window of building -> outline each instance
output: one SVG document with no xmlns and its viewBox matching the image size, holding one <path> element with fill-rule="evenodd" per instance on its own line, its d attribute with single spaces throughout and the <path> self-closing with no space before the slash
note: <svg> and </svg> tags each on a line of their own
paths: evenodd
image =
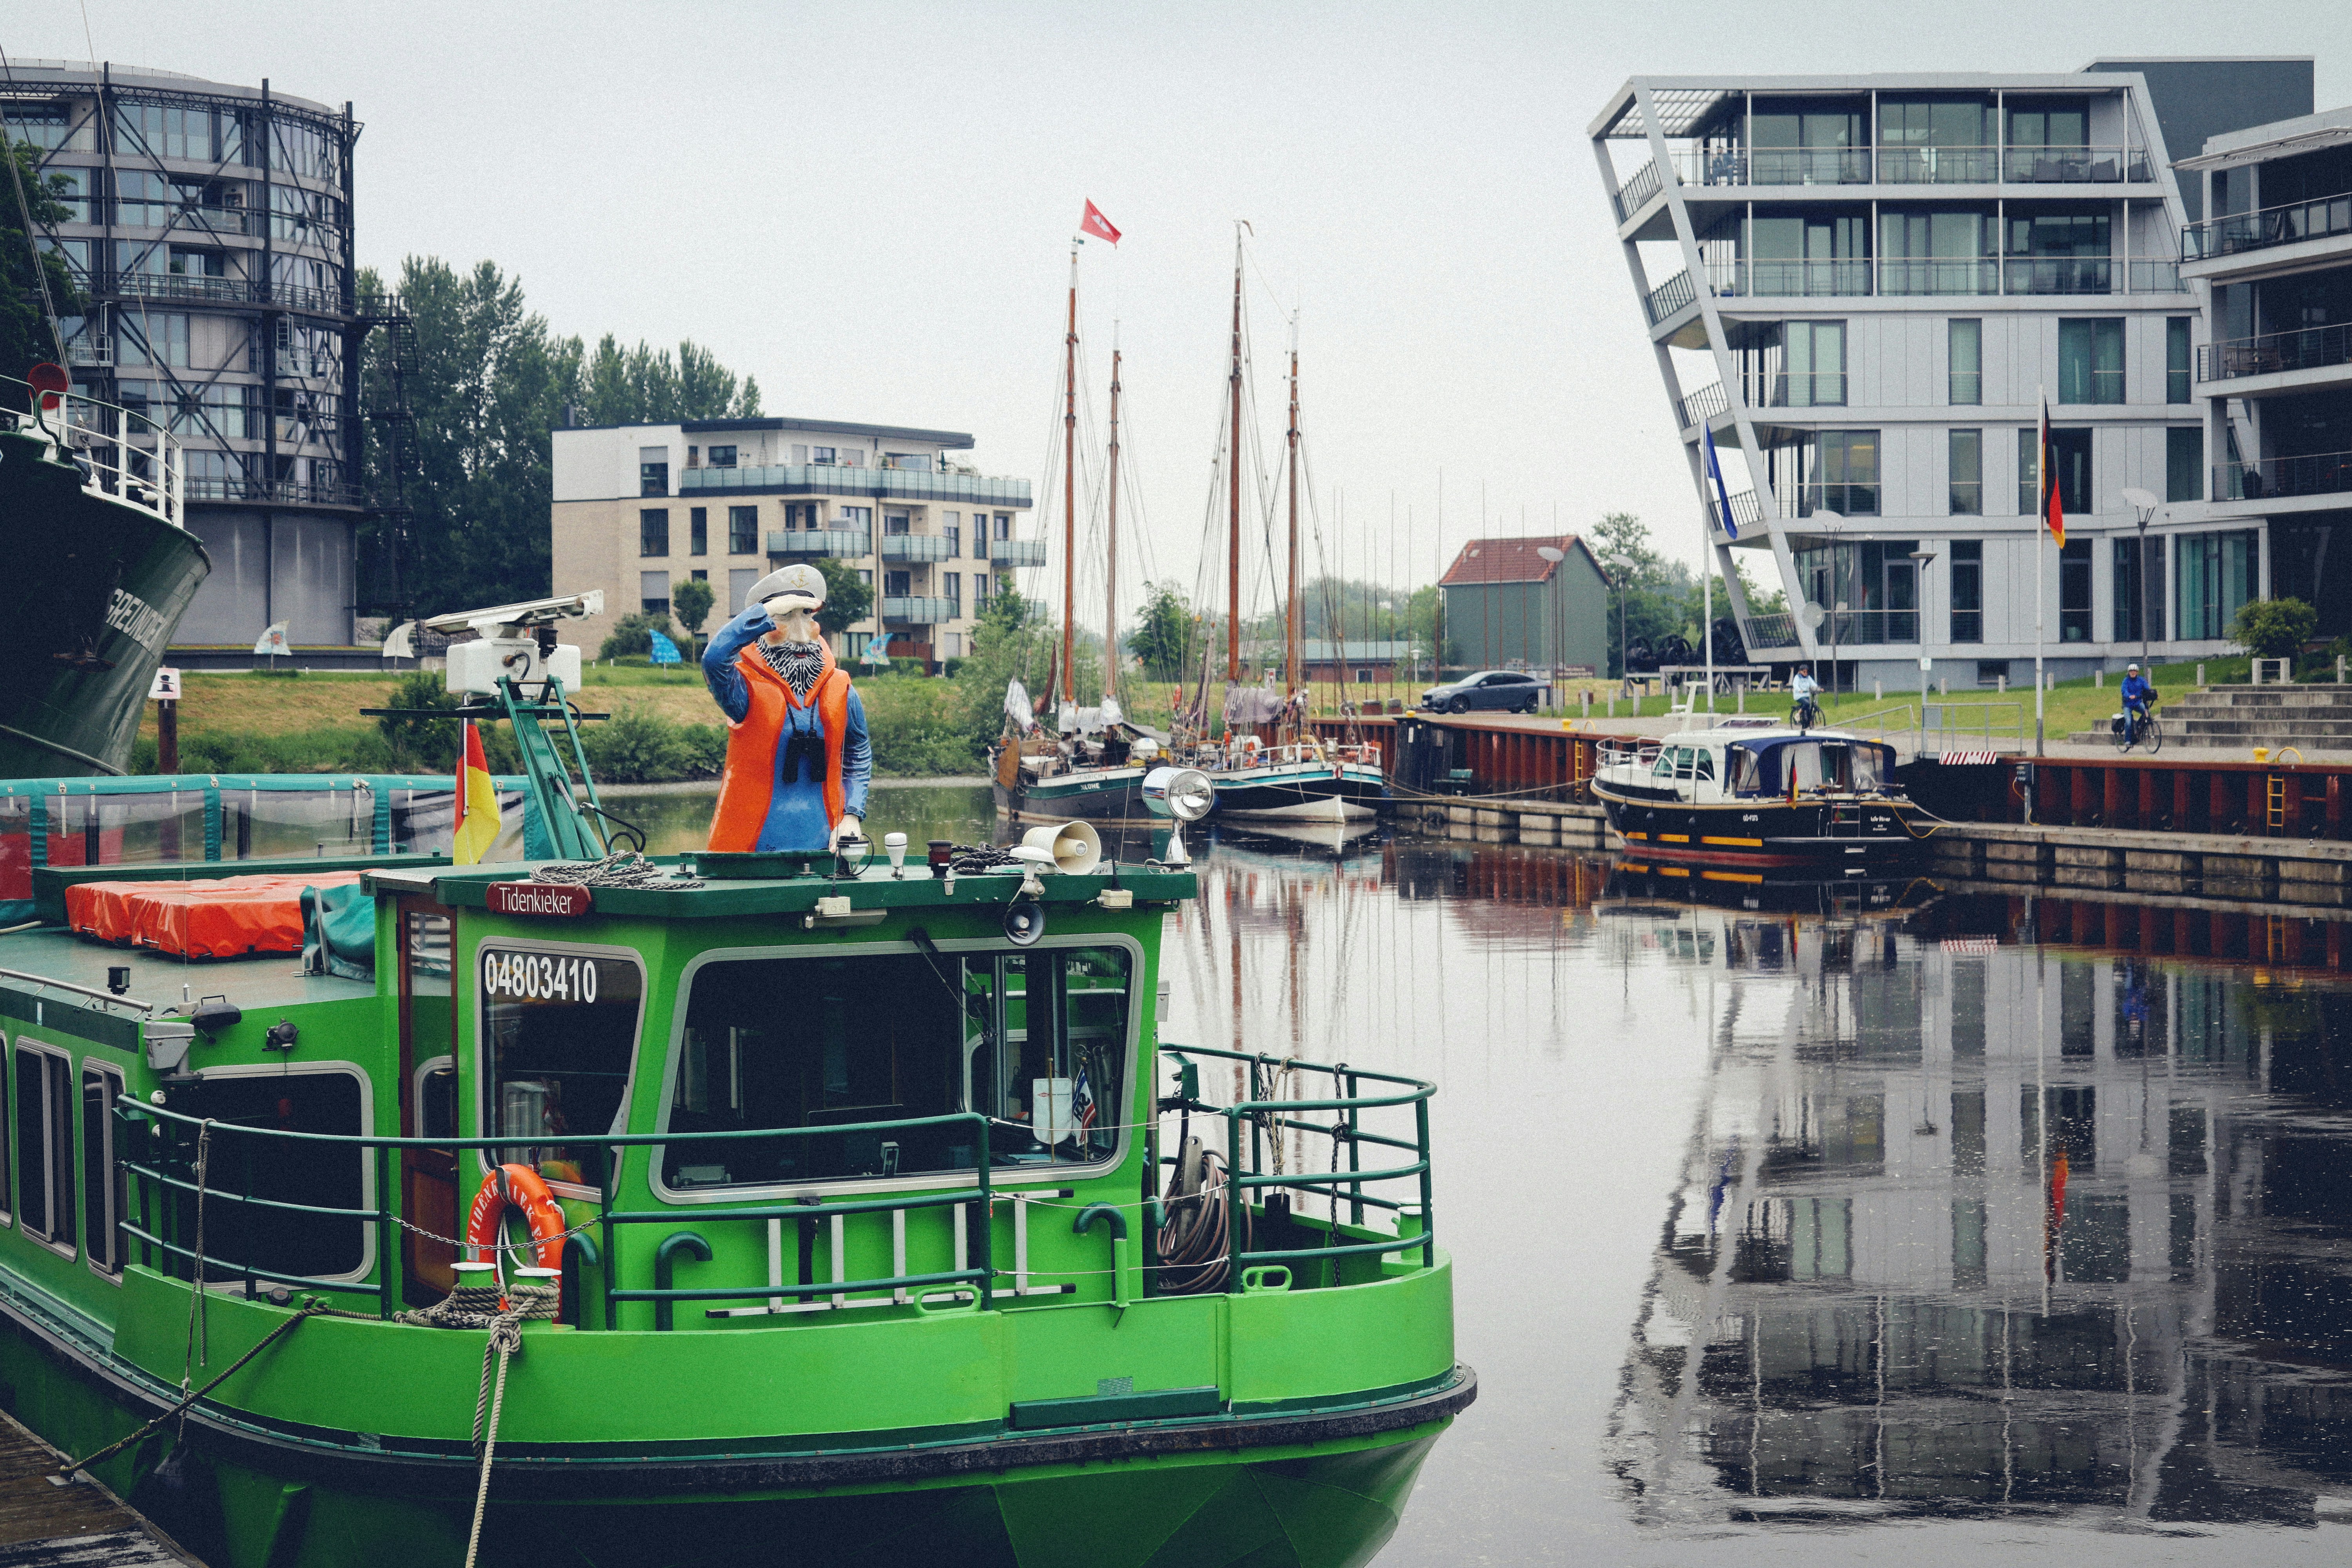
<svg viewBox="0 0 2352 1568">
<path fill-rule="evenodd" d="M 873 571 L 869 568 L 861 568 L 857 570 L 860 583 L 869 587 L 873 584 L 874 576 Z"/>
<path fill-rule="evenodd" d="M 2008 294 L 2104 294 L 2110 291 L 2111 216 L 2107 211 L 2046 211 L 2020 215 L 2012 205 L 2009 218 L 2005 289 Z"/>
<path fill-rule="evenodd" d="M 118 363 L 128 365 L 160 365 L 183 368 L 189 366 L 189 316 L 181 312 L 118 311 L 115 334 Z"/>
<path fill-rule="evenodd" d="M 1882 292 L 1899 295 L 1987 295 L 1999 293 L 1998 219 L 1993 208 L 1909 208 L 1888 206 L 1881 210 L 1879 224 L 1879 274 Z"/>
<path fill-rule="evenodd" d="M 884 577 L 884 593 L 887 597 L 903 597 L 911 594 L 911 573 L 905 570 L 885 571 Z"/>
<path fill-rule="evenodd" d="M 1948 510 L 1953 516 L 1974 516 L 1983 514 L 1982 433 L 1980 429 L 1952 429 L 1948 432 Z"/>
<path fill-rule="evenodd" d="M 2194 426 L 2171 426 L 2166 430 L 2167 501 L 2200 500 L 2203 499 L 2203 429 Z"/>
<path fill-rule="evenodd" d="M 836 448 L 829 446 L 814 446 L 809 448 L 809 461 L 814 465 L 834 465 L 836 461 Z"/>
<path fill-rule="evenodd" d="M 708 554 L 708 511 L 706 508 L 697 507 L 689 510 L 689 555 L 701 556 Z"/>
<path fill-rule="evenodd" d="M 2067 319 L 2059 322 L 2059 403 L 2076 405 L 2119 404 L 2125 402 L 2123 321 L 2118 319 Z"/>
<path fill-rule="evenodd" d="M 1870 282 L 1870 229 L 1867 213 L 1832 211 L 1759 215 L 1748 223 L 1753 247 L 1749 282 L 1752 292 L 1760 296 L 1820 296 L 1867 294 Z"/>
<path fill-rule="evenodd" d="M 698 446 L 690 444 L 688 447 L 687 466 L 689 469 L 700 466 L 700 449 Z"/>
<path fill-rule="evenodd" d="M 885 513 L 885 534 L 901 536 L 910 533 L 909 514 L 898 513 Z"/>
<path fill-rule="evenodd" d="M 1879 473 L 1877 457 L 1880 433 L 1874 430 L 1824 431 L 1818 434 L 1815 450 L 1815 482 L 1806 488 L 1806 500 L 1813 509 L 1824 509 L 1846 516 L 1876 516 L 1879 511 Z"/>
<path fill-rule="evenodd" d="M 1985 98 L 1951 95 L 1909 97 L 1879 95 L 1879 178 L 1882 183 L 1992 184 L 1997 178 L 1994 155 L 1997 148 L 1992 103 Z"/>
<path fill-rule="evenodd" d="M 962 574 L 954 572 L 947 572 L 940 574 L 940 595 L 949 604 L 950 616 L 960 616 L 961 612 L 962 583 Z"/>
<path fill-rule="evenodd" d="M 727 614 L 730 616 L 740 613 L 747 607 L 750 591 L 764 573 L 760 567 L 748 568 L 730 568 L 728 575 Z"/>
<path fill-rule="evenodd" d="M 1001 541 L 1010 539 L 1012 518 L 1010 513 L 996 513 L 994 517 L 994 538 Z"/>
<path fill-rule="evenodd" d="M 730 506 L 728 510 L 728 552 L 736 555 L 758 553 L 760 549 L 758 523 L 758 507 L 754 505 Z"/>
<path fill-rule="evenodd" d="M 499 1163 L 523 1163 L 551 1182 L 593 1186 L 604 1179 L 603 1149 L 569 1142 L 566 1134 L 599 1135 L 626 1131 L 627 1085 L 639 1022 L 642 977 L 636 963 L 625 958 L 507 948 L 485 943 L 480 952 L 481 1037 L 487 1067 L 482 1124 L 520 1142 L 495 1152 Z"/>
<path fill-rule="evenodd" d="M 74 1101 L 70 1062 L 64 1054 L 19 1043 L 16 1052 L 15 1083 L 15 1145 L 17 1157 L 17 1217 L 24 1232 L 70 1252 L 74 1246 L 73 1137 Z"/>
<path fill-rule="evenodd" d="M 2114 614 L 2116 641 L 2164 640 L 2163 543 L 2160 536 L 2146 540 L 2145 571 L 2143 567 L 2142 537 L 2119 538 L 2114 541 Z M 2146 608 L 2146 625 L 2143 628 L 2142 605 Z"/>
<path fill-rule="evenodd" d="M 1951 641 L 1956 644 L 1972 644 L 1983 642 L 1982 541 L 1960 540 L 1952 542 L 1948 552 L 1948 584 Z"/>
<path fill-rule="evenodd" d="M 121 1274 L 127 1250 L 121 1226 L 125 1218 L 127 1188 L 125 1173 L 117 1163 L 115 1100 L 123 1093 L 124 1079 L 117 1068 L 86 1061 L 82 1078 L 83 1199 L 85 1218 L 84 1257 L 97 1271 L 110 1275 Z"/>
<path fill-rule="evenodd" d="M 1979 687 L 1995 687 L 2006 682 L 2010 674 L 2010 660 L 1976 660 L 1976 681 Z"/>
<path fill-rule="evenodd" d="M 732 960 L 704 964 L 692 981 L 664 1126 L 673 1133 L 815 1130 L 979 1112 L 990 1118 L 990 1157 L 1013 1165 L 1087 1163 L 1116 1156 L 1123 1146 L 1130 1024 L 1129 956 L 1109 947 L 1040 947 L 1019 952 L 965 952 L 931 960 L 912 952 L 849 957 Z M 678 1190 L 973 1170 L 980 1153 L 969 1127 L 950 1124 L 884 1133 L 834 1132 L 692 1142 L 662 1151 L 662 1184 Z M 779 1021 L 777 999 L 790 997 L 807 1023 L 789 1027 Z"/>
<path fill-rule="evenodd" d="M 2089 642 L 2092 637 L 2093 567 L 2092 541 L 2086 538 L 2071 539 L 2060 549 L 2059 628 L 2062 642 Z"/>
<path fill-rule="evenodd" d="M 1846 322 L 1795 321 L 1787 323 L 1784 330 L 1784 368 L 1773 391 L 1773 404 L 1783 407 L 1843 406 L 1847 403 L 1845 343 Z"/>
<path fill-rule="evenodd" d="M 668 479 L 669 470 L 667 448 L 663 446 L 640 448 L 640 494 L 647 496 L 666 496 L 669 493 Z"/>
<path fill-rule="evenodd" d="M 2167 361 L 2166 400 L 2168 404 L 2186 405 L 2191 401 L 2190 344 L 2191 326 L 2189 318 L 2179 317 L 2168 319 L 2166 337 Z"/>
<path fill-rule="evenodd" d="M 643 509 L 640 512 L 640 557 L 667 557 L 669 553 L 668 511 L 665 509 Z"/>
<path fill-rule="evenodd" d="M 2239 608 L 2253 596 L 2259 563 L 2258 534 L 2253 531 L 2227 531 L 2181 534 L 2175 539 L 2176 604 L 2175 621 L 2180 639 L 2214 640 L 2225 637 Z"/>
<path fill-rule="evenodd" d="M 732 446 L 714 446 L 709 447 L 708 465 L 716 468 L 733 468 L 737 466 L 738 447 Z"/>
<path fill-rule="evenodd" d="M 866 553 L 871 549 L 872 508 L 865 506 L 851 506 L 844 505 L 837 510 L 836 524 L 840 528 L 866 537 L 857 550 L 857 553 Z"/>
<path fill-rule="evenodd" d="M 942 536 L 945 541 L 945 552 L 948 558 L 956 558 L 961 553 L 961 529 L 950 521 L 942 530 Z M 948 513 L 949 520 L 952 520 L 956 514 Z"/>
<path fill-rule="evenodd" d="M 669 612 L 669 574 L 666 572 L 641 572 L 641 610 L 647 615 L 667 616 Z"/>
<path fill-rule="evenodd" d="M 2092 510 L 2092 431 L 2087 427 L 2053 427 L 2052 446 L 2063 510 L 2067 513 L 2084 513 Z M 2040 517 L 2039 428 L 2029 426 L 2018 432 L 2019 512 L 2023 515 Z"/>
<path fill-rule="evenodd" d="M 691 578 L 695 581 L 707 583 L 710 577 L 708 570 L 697 569 L 690 573 Z"/>
<path fill-rule="evenodd" d="M 1948 323 L 1948 402 L 1954 405 L 1977 405 L 1982 403 L 1982 324 L 1980 319 L 1952 319 Z"/>
</svg>

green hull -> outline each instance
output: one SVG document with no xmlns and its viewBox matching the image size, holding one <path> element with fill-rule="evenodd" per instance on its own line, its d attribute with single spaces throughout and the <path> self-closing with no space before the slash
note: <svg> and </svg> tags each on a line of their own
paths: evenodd
<svg viewBox="0 0 2352 1568">
<path fill-rule="evenodd" d="M 0 576 L 0 667 L 10 673 L 0 688 L 0 777 L 80 776 L 126 772 L 152 679 L 175 626 L 210 569 L 209 556 L 194 535 L 144 510 L 85 489 L 77 468 L 46 459 L 47 445 L 27 436 L 0 432 L 0 554 L 8 567 Z"/>
</svg>

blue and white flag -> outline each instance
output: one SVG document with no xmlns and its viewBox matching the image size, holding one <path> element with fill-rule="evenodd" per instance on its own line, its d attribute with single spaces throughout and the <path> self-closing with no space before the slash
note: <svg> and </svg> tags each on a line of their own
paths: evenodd
<svg viewBox="0 0 2352 1568">
<path fill-rule="evenodd" d="M 650 662 L 656 666 L 677 664 L 681 662 L 680 652 L 673 640 L 658 630 L 649 632 Z"/>
<path fill-rule="evenodd" d="M 1712 481 L 1718 502 L 1723 530 L 1728 537 L 1737 539 L 1737 525 L 1721 468 L 1718 454 L 1712 437 L 1711 427 L 1702 422 L 1703 450 L 1708 475 Z"/>
<path fill-rule="evenodd" d="M 1082 1142 L 1090 1132 L 1098 1112 L 1098 1109 L 1085 1068 L 1082 1065 L 1076 1079 L 1069 1104 L 1069 1116 L 1076 1135 Z"/>
</svg>

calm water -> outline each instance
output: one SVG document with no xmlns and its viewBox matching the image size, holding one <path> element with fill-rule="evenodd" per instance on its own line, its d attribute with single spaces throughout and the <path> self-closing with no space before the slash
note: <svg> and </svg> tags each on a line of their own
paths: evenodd
<svg viewBox="0 0 2352 1568">
<path fill-rule="evenodd" d="M 1436 1228 L 1456 1260 L 1460 1355 L 1479 1369 L 1482 1397 L 1438 1446 L 1384 1564 L 2053 1558 L 2078 1563 L 2352 1560 L 2352 987 L 2294 962 L 2328 945 L 2319 922 L 2235 921 L 2169 907 L 1945 898 L 1926 883 L 1832 904 L 1804 889 L 1701 906 L 1560 853 L 1393 837 L 1384 829 L 1347 847 L 1195 833 L 1205 896 L 1171 928 L 1171 1040 L 1297 1055 L 1435 1078 Z M 987 830 L 983 791 L 877 790 L 871 831 L 968 839 Z M 626 802 L 683 848 L 707 824 L 707 798 Z"/>
</svg>

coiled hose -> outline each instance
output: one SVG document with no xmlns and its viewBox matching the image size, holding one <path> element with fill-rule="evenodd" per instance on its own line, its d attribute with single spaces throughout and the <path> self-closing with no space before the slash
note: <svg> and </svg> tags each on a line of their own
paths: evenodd
<svg viewBox="0 0 2352 1568">
<path fill-rule="evenodd" d="M 1160 1294 L 1181 1295 L 1223 1290 L 1228 1280 L 1233 1250 L 1226 1170 L 1223 1156 L 1213 1152 L 1202 1152 L 1201 1188 L 1192 1194 L 1180 1194 L 1182 1162 L 1171 1171 L 1164 1200 L 1165 1218 L 1158 1229 L 1157 1250 L 1160 1262 L 1158 1289 Z M 1244 1209 L 1244 1250 L 1247 1248 L 1250 1219 Z"/>
</svg>

